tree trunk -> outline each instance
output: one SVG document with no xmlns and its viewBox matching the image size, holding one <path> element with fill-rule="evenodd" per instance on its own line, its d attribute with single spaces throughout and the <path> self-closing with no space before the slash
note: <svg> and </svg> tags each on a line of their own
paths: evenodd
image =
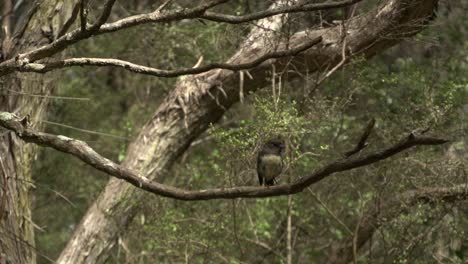
<svg viewBox="0 0 468 264">
<path fill-rule="evenodd" d="M 189 77 L 178 83 L 173 91 L 159 107 L 153 116 L 142 129 L 138 137 L 129 147 L 124 166 L 137 171 L 151 179 L 157 179 L 165 176 L 175 161 L 189 146 L 192 140 L 208 128 L 210 123 L 217 122 L 227 109 L 241 98 L 242 94 L 246 94 L 267 85 L 271 78 L 271 69 L 274 64 L 279 73 L 283 67 L 290 67 L 302 73 L 309 73 L 327 68 L 332 68 L 341 60 L 342 44 L 341 26 L 319 30 L 299 32 L 294 35 L 287 44 L 272 41 L 263 43 L 253 39 L 247 40 L 243 48 L 230 59 L 229 63 L 238 63 L 249 62 L 261 55 L 276 49 L 294 48 L 309 42 L 317 37 L 321 36 L 323 40 L 320 45 L 309 49 L 292 58 L 271 59 L 248 71 L 253 79 L 246 77 L 242 86 L 244 90 L 240 92 L 240 73 L 226 70 L 215 70 Z M 126 228 L 134 216 L 139 204 L 144 202 L 145 192 L 117 179 L 112 179 L 81 221 L 59 259 L 57 263 L 101 263 L 105 261 L 109 251 L 115 244 L 119 236 Z M 420 31 L 433 15 L 438 0 L 421 1 L 407 0 L 388 0 L 383 5 L 368 13 L 351 20 L 347 28 L 347 56 L 358 54 L 370 57 L 401 41 L 403 38 L 411 36 Z M 277 16 L 262 22 L 271 21 L 273 27 Z M 293 78 L 295 74 L 289 74 L 286 78 Z M 275 47 L 265 44 L 274 42 Z"/>
<path fill-rule="evenodd" d="M 31 190 L 33 186 L 33 181 L 31 173 L 31 162 L 35 159 L 37 148 L 34 144 L 26 144 L 10 132 L 0 131 L 0 251 L 0 263 L 36 263 L 36 257 L 34 234 L 34 229 L 31 214 Z M 13 28 L 11 32 L 19 38 L 10 40 L 7 33 L 3 35 L 3 58 L 10 58 L 33 47 L 47 43 L 49 40 L 45 33 L 50 32 L 49 37 L 53 37 L 53 32 L 57 32 L 64 18 L 70 15 L 71 0 L 66 4 L 59 0 L 43 0 L 40 5 L 36 3 L 25 3 L 24 11 L 16 10 L 16 15 L 21 18 L 17 21 L 10 21 Z M 40 124 L 40 120 L 44 118 L 47 108 L 47 98 L 28 96 L 32 94 L 49 95 L 53 89 L 54 74 L 40 75 L 34 74 L 14 73 L 1 78 L 0 111 L 8 111 L 13 112 L 20 116 L 30 115 L 30 119 L 33 124 Z M 24 15 L 17 15 L 20 11 Z"/>
</svg>

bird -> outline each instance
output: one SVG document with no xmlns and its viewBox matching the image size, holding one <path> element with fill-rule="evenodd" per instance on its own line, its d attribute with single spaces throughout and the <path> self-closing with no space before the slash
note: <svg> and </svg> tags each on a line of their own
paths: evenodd
<svg viewBox="0 0 468 264">
<path fill-rule="evenodd" d="M 257 161 L 257 172 L 260 185 L 271 186 L 275 184 L 275 178 L 281 174 L 283 167 L 283 159 L 285 148 L 285 142 L 281 139 L 273 139 L 266 142 L 261 149 L 258 154 Z"/>
</svg>

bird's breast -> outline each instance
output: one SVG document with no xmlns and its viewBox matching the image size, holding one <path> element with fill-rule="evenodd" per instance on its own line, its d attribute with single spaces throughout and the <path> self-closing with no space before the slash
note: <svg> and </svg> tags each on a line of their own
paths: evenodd
<svg viewBox="0 0 468 264">
<path fill-rule="evenodd" d="M 282 167 L 282 161 L 281 156 L 277 155 L 268 154 L 261 157 L 261 161 L 263 172 L 263 176 L 268 180 L 272 179 L 276 177 L 281 173 Z"/>
</svg>

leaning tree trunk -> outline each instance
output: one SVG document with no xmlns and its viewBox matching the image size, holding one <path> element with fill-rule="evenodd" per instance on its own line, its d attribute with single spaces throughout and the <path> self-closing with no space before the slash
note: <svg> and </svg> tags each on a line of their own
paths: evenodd
<svg viewBox="0 0 468 264">
<path fill-rule="evenodd" d="M 217 121 L 231 105 L 239 101 L 241 96 L 269 84 L 271 76 L 271 69 L 274 64 L 279 73 L 282 68 L 290 66 L 301 73 L 309 73 L 319 70 L 330 69 L 341 60 L 343 38 L 341 26 L 319 30 L 299 32 L 292 36 L 288 44 L 276 42 L 275 47 L 266 44 L 274 41 L 261 42 L 261 38 L 251 36 L 259 33 L 254 31 L 241 50 L 230 59 L 229 63 L 242 63 L 249 62 L 261 55 L 271 52 L 276 49 L 296 48 L 307 43 L 311 44 L 320 36 L 323 42 L 291 58 L 271 59 L 248 71 L 253 79 L 245 77 L 243 82 L 244 91 L 240 91 L 240 73 L 226 70 L 214 70 L 187 78 L 180 82 L 159 107 L 153 116 L 142 129 L 136 140 L 130 145 L 123 165 L 144 175 L 151 179 L 156 179 L 165 175 L 178 157 L 187 149 L 193 139 L 208 128 L 209 124 Z M 143 202 L 144 192 L 119 179 L 112 179 L 93 205 L 88 209 L 60 257 L 57 263 L 103 263 L 117 239 L 134 217 L 138 204 Z M 419 32 L 433 15 L 438 0 L 388 0 L 383 5 L 368 13 L 351 20 L 347 26 L 347 41 L 346 53 L 348 57 L 358 54 L 370 57 L 394 45 L 403 39 Z M 278 27 L 278 16 L 262 21 L 262 28 Z M 265 38 L 274 37 L 267 34 Z M 295 77 L 289 73 L 288 78 Z"/>
<path fill-rule="evenodd" d="M 36 263 L 36 257 L 33 224 L 31 214 L 31 190 L 33 186 L 33 181 L 31 173 L 31 163 L 36 155 L 37 147 L 32 144 L 26 144 L 20 140 L 11 132 L 0 131 L 0 263 Z M 2 50 L 3 60 L 14 57 L 19 53 L 26 51 L 30 48 L 45 44 L 54 36 L 54 32 L 58 32 L 65 18 L 70 16 L 71 1 L 64 2 L 60 0 L 43 0 L 40 5 L 32 1 L 22 5 L 28 5 L 17 10 L 11 10 L 9 5 L 4 4 L 2 29 L 7 28 L 2 37 Z M 6 111 L 13 112 L 20 116 L 30 115 L 30 119 L 33 124 L 40 124 L 40 120 L 44 118 L 47 108 L 47 98 L 31 96 L 39 94 L 45 96 L 49 95 L 52 91 L 54 86 L 54 74 L 39 75 L 35 74 L 15 73 L 1 78 L 0 111 Z M 10 15 L 5 16 L 5 14 L 14 14 L 16 18 Z"/>
</svg>

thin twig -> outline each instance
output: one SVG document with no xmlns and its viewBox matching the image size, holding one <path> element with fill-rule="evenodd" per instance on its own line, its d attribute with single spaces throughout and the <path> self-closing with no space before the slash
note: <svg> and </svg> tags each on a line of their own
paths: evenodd
<svg viewBox="0 0 468 264">
<path fill-rule="evenodd" d="M 344 36 L 342 39 L 342 45 L 341 58 L 340 62 L 336 65 L 322 77 L 317 81 L 316 86 L 318 86 L 321 84 L 340 68 L 342 66 L 343 66 L 347 59 L 346 58 L 347 40 L 346 36 L 346 32 L 345 27 L 343 22 L 342 27 L 342 34 L 344 34 Z"/>
</svg>

